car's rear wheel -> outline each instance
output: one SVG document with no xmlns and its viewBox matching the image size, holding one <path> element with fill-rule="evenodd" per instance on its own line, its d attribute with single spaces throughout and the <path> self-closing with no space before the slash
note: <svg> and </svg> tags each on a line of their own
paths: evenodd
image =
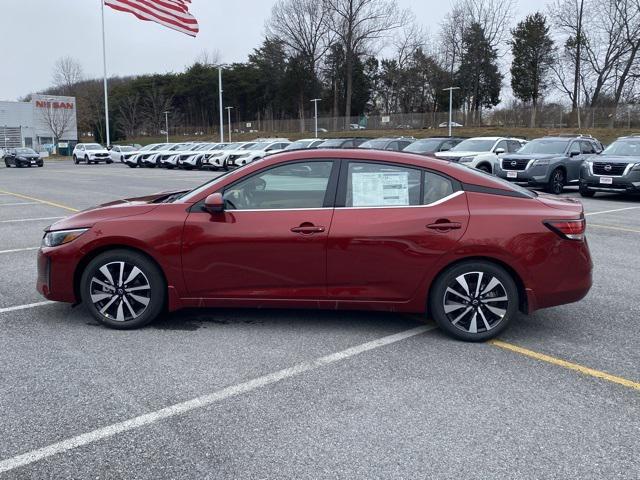
<svg viewBox="0 0 640 480">
<path fill-rule="evenodd" d="M 166 286 L 163 276 L 158 266 L 144 255 L 128 250 L 112 250 L 99 255 L 90 262 L 83 272 L 80 285 L 82 300 L 94 317 L 104 325 L 117 329 L 130 329 L 142 327 L 156 319 L 164 311 Z"/>
<path fill-rule="evenodd" d="M 563 193 L 564 189 L 565 181 L 566 180 L 564 171 L 559 168 L 552 172 L 548 182 L 546 190 L 550 193 L 558 195 Z"/>
<path fill-rule="evenodd" d="M 589 190 L 586 188 L 580 187 L 579 190 L 580 195 L 583 197 L 587 198 L 591 198 L 595 196 L 596 192 L 591 190 Z"/>
<path fill-rule="evenodd" d="M 433 284 L 430 297 L 430 312 L 440 328 L 455 338 L 466 341 L 484 341 L 499 335 L 508 325 L 517 313 L 519 305 L 518 289 L 512 276 L 503 268 L 490 262 L 478 261 L 471 261 L 458 264 L 444 271 Z"/>
</svg>

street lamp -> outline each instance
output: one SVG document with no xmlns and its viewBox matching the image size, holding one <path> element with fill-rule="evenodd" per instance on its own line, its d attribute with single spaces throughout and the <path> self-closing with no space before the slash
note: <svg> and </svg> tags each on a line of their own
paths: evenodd
<svg viewBox="0 0 640 480">
<path fill-rule="evenodd" d="M 166 141 L 167 145 L 169 142 L 169 132 L 168 117 L 169 111 L 165 111 L 163 112 L 165 115 L 165 125 Z"/>
<path fill-rule="evenodd" d="M 226 107 L 227 112 L 228 116 L 228 135 L 229 143 L 231 143 L 231 110 L 235 107 Z"/>
<path fill-rule="evenodd" d="M 447 91 L 449 91 L 449 118 L 448 127 L 449 137 L 453 136 L 452 135 L 452 119 L 453 97 L 453 91 L 458 89 L 459 91 L 460 87 L 450 87 L 442 90 Z"/>
<path fill-rule="evenodd" d="M 322 99 L 314 99 L 310 101 L 312 102 L 310 103 L 314 103 L 314 107 L 315 113 L 314 117 L 315 119 L 315 138 L 318 138 L 318 102 L 322 101 Z"/>
</svg>

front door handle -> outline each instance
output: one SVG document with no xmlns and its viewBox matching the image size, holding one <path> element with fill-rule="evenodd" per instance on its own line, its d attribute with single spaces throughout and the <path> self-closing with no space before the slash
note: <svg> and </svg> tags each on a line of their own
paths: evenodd
<svg viewBox="0 0 640 480">
<path fill-rule="evenodd" d="M 291 228 L 291 232 L 296 233 L 307 235 L 325 232 L 325 227 L 321 226 L 317 226 L 307 223 L 305 223 L 299 226 Z"/>
<path fill-rule="evenodd" d="M 462 224 L 455 222 L 451 222 L 447 220 L 440 220 L 435 223 L 427 225 L 427 229 L 435 230 L 441 232 L 447 232 L 453 230 L 458 230 L 462 228 Z"/>
</svg>

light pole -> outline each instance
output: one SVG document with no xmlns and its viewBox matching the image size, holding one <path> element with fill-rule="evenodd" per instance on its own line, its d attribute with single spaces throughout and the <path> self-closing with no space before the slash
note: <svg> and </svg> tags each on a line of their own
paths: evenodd
<svg viewBox="0 0 640 480">
<path fill-rule="evenodd" d="M 235 107 L 226 107 L 227 112 L 228 116 L 228 135 L 229 143 L 231 143 L 231 110 Z"/>
<path fill-rule="evenodd" d="M 322 99 L 314 99 L 310 101 L 312 102 L 310 103 L 314 103 L 314 108 L 315 128 L 315 138 L 318 138 L 318 102 L 322 101 Z"/>
<path fill-rule="evenodd" d="M 169 142 L 169 133 L 168 114 L 171 112 L 167 111 L 164 111 L 165 117 L 165 125 L 166 141 L 167 145 Z"/>
<path fill-rule="evenodd" d="M 219 112 L 220 134 L 220 143 L 224 143 L 224 132 L 223 109 L 223 97 L 222 74 L 222 67 L 218 65 L 218 77 L 219 87 L 218 91 L 219 97 Z"/>
<path fill-rule="evenodd" d="M 453 136 L 452 135 L 452 120 L 453 98 L 453 91 L 458 89 L 459 91 L 460 87 L 450 87 L 443 90 L 445 91 L 449 91 L 449 114 L 448 129 L 449 137 Z"/>
</svg>

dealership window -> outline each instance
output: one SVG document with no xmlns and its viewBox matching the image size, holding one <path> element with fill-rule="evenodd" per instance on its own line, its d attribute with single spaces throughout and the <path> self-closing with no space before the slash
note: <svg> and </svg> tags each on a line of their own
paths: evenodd
<svg viewBox="0 0 640 480">
<path fill-rule="evenodd" d="M 33 138 L 31 137 L 25 137 L 24 139 L 25 147 L 29 148 L 33 148 Z"/>
<path fill-rule="evenodd" d="M 224 198 L 227 209 L 236 210 L 319 208 L 323 207 L 327 188 L 333 165 L 331 161 L 312 161 L 287 164 L 272 168 L 237 183 L 224 191 Z"/>
</svg>

